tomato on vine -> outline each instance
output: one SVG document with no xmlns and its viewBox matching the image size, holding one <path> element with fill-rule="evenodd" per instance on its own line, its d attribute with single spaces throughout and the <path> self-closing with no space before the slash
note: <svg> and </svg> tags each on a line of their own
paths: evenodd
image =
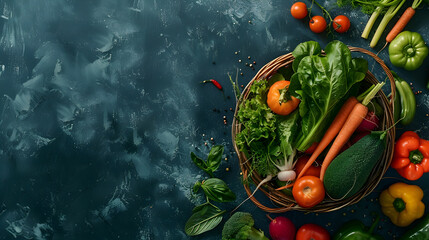
<svg viewBox="0 0 429 240">
<path fill-rule="evenodd" d="M 297 2 L 293 4 L 291 8 L 291 15 L 296 19 L 301 19 L 305 18 L 308 14 L 308 12 L 307 5 L 305 3 L 301 2 Z"/>
<path fill-rule="evenodd" d="M 327 23 L 325 19 L 321 16 L 315 16 L 313 17 L 312 17 L 309 23 L 310 29 L 315 33 L 320 33 L 324 31 L 325 31 L 326 27 L 327 27 Z"/>
<path fill-rule="evenodd" d="M 350 22 L 349 18 L 343 15 L 338 15 L 340 16 L 335 17 L 332 24 L 335 31 L 339 33 L 342 33 L 347 32 L 350 27 Z"/>
</svg>

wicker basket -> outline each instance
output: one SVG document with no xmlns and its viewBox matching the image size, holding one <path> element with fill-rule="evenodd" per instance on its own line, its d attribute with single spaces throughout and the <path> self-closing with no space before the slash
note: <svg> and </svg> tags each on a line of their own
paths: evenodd
<svg viewBox="0 0 429 240">
<path fill-rule="evenodd" d="M 290 210 L 294 210 L 310 212 L 326 212 L 333 211 L 358 202 L 364 197 L 373 191 L 390 165 L 393 155 L 395 135 L 395 127 L 392 127 L 394 123 L 393 116 L 393 101 L 389 101 L 384 93 L 381 90 L 377 95 L 380 104 L 384 109 L 384 114 L 380 120 L 384 129 L 389 129 L 387 133 L 387 146 L 381 160 L 377 163 L 364 187 L 352 197 L 338 201 L 331 200 L 327 198 L 316 206 L 311 208 L 303 208 L 298 205 L 292 196 L 288 196 L 284 192 L 275 190 L 278 186 L 272 181 L 263 185 L 260 189 L 271 201 L 274 207 L 268 207 L 261 203 L 253 196 L 249 198 L 255 205 L 266 212 L 275 213 L 285 212 Z M 237 103 L 235 111 L 236 116 L 240 105 L 244 101 L 248 98 L 250 87 L 254 81 L 265 79 L 273 74 L 281 67 L 291 67 L 294 58 L 290 52 L 273 60 L 261 68 L 254 78 L 251 80 L 244 90 Z M 232 139 L 235 150 L 238 155 L 240 167 L 244 178 L 246 178 L 251 166 L 245 155 L 238 150 L 235 139 L 236 134 L 240 132 L 241 126 L 235 117 L 232 124 Z M 395 95 L 395 84 L 393 76 L 389 69 L 382 60 L 373 53 L 365 49 L 354 47 L 349 47 L 350 51 L 366 54 L 373 58 L 378 62 L 386 73 L 390 81 L 391 89 L 391 98 L 393 99 Z M 379 83 L 372 73 L 368 71 L 366 75 L 365 80 L 373 84 Z M 257 185 L 264 179 L 257 173 L 253 172 L 250 179 Z M 248 196 L 251 196 L 251 190 L 249 184 L 243 184 Z"/>
</svg>

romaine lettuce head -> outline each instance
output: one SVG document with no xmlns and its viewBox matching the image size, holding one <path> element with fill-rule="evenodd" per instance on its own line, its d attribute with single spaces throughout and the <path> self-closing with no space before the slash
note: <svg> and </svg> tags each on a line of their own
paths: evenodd
<svg viewBox="0 0 429 240">
<path fill-rule="evenodd" d="M 359 58 L 352 58 L 349 48 L 343 43 L 339 41 L 330 42 L 325 48 L 325 54 L 320 54 L 318 43 L 312 41 L 298 45 L 293 54 L 298 62 L 292 64 L 296 66 L 296 70 L 291 79 L 290 94 L 300 99 L 299 112 L 302 119 L 301 126 L 301 130 L 297 138 L 296 146 L 299 151 L 304 151 L 314 143 L 320 140 L 329 125 L 333 115 L 337 114 L 338 104 L 342 104 L 349 91 L 353 85 L 363 80 L 368 68 L 368 64 L 366 60 Z M 306 53 L 305 49 L 310 49 Z"/>
</svg>

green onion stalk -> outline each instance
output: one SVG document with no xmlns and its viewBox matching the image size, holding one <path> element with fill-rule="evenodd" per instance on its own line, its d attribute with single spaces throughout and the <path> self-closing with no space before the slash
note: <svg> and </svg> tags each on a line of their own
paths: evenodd
<svg viewBox="0 0 429 240">
<path fill-rule="evenodd" d="M 366 25 L 364 30 L 361 36 L 362 38 L 367 39 L 373 26 L 378 18 L 385 9 L 386 7 L 390 7 L 395 6 L 401 1 L 403 2 L 406 0 L 382 0 L 378 3 L 369 2 L 361 1 L 357 0 L 356 2 L 362 4 L 368 4 L 377 6 Z"/>
<path fill-rule="evenodd" d="M 381 37 L 387 25 L 390 21 L 396 14 L 405 2 L 407 0 L 400 0 L 400 2 L 398 4 L 390 6 L 386 13 L 385 14 L 378 27 L 370 43 L 370 47 L 374 48 L 377 44 Z"/>
</svg>

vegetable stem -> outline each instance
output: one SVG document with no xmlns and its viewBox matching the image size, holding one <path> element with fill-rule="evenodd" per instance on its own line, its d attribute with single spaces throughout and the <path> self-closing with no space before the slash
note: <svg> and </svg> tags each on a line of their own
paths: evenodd
<svg viewBox="0 0 429 240">
<path fill-rule="evenodd" d="M 369 20 L 366 25 L 364 30 L 361 36 L 362 38 L 367 39 L 373 26 L 375 23 L 375 22 L 380 15 L 384 7 L 378 6 L 374 12 L 372 14 Z"/>
<path fill-rule="evenodd" d="M 366 91 L 361 94 L 356 98 L 359 102 L 363 101 L 363 100 L 375 86 L 376 85 L 371 85 L 371 87 L 369 87 Z"/>
<path fill-rule="evenodd" d="M 321 9 L 324 13 L 325 14 L 327 15 L 330 20 L 331 23 L 333 20 L 329 12 L 320 4 L 316 1 L 314 0 L 311 1 L 317 5 L 317 6 L 321 8 Z"/>
<path fill-rule="evenodd" d="M 412 6 L 410 6 L 414 9 L 415 9 L 421 4 L 423 0 L 414 0 Z"/>
<path fill-rule="evenodd" d="M 394 16 L 399 10 L 405 2 L 407 0 L 401 0 L 398 5 L 393 5 L 388 9 L 378 27 L 370 43 L 370 47 L 374 48 L 377 44 L 383 33 L 383 32 L 387 26 L 387 25 Z"/>
<path fill-rule="evenodd" d="M 368 94 L 363 100 L 362 103 L 364 106 L 367 106 L 369 103 L 374 97 L 377 93 L 383 86 L 386 83 L 384 82 L 380 83 L 378 83 Z"/>
</svg>

